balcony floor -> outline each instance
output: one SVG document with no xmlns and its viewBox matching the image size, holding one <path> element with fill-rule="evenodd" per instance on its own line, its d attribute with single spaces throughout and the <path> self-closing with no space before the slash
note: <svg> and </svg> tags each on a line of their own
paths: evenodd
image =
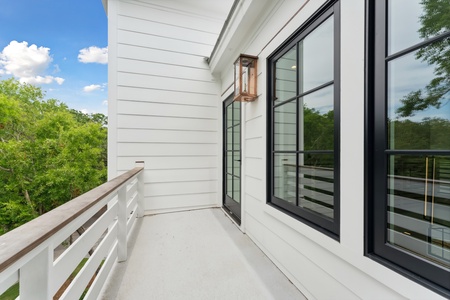
<svg viewBox="0 0 450 300">
<path fill-rule="evenodd" d="M 240 231 L 221 209 L 205 209 L 148 216 L 138 220 L 128 251 L 129 257 L 126 262 L 117 264 L 103 294 L 103 299 L 306 299 L 297 289 L 248 237 Z"/>
</svg>

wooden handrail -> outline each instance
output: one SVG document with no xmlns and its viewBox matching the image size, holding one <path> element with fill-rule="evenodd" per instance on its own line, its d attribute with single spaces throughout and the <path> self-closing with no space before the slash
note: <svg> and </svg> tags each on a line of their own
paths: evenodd
<svg viewBox="0 0 450 300">
<path fill-rule="evenodd" d="M 97 203 L 112 193 L 131 178 L 143 170 L 143 167 L 139 166 L 91 190 L 52 210 L 1 236 L 0 237 L 0 272 L 2 272 L 10 266 L 49 238 L 61 229 Z"/>
</svg>

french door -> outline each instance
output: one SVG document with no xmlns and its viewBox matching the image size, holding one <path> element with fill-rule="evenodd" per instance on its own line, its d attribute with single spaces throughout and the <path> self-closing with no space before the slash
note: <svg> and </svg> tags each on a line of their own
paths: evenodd
<svg viewBox="0 0 450 300">
<path fill-rule="evenodd" d="M 224 164 L 223 168 L 224 172 L 223 177 L 223 207 L 240 225 L 241 215 L 241 102 L 233 101 L 233 97 L 231 95 L 224 103 L 224 108 L 223 112 L 224 116 L 223 135 L 224 140 L 223 147 L 223 158 Z"/>
</svg>

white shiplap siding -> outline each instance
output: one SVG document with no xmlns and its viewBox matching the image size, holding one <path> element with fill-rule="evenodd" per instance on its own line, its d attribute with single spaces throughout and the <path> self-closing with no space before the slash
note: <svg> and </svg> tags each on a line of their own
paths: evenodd
<svg viewBox="0 0 450 300">
<path fill-rule="evenodd" d="M 319 231 L 267 204 L 267 154 L 267 107 L 269 98 L 267 94 L 267 58 L 327 1 L 272 1 L 254 0 L 245 2 L 235 14 L 229 26 L 230 33 L 225 35 L 211 64 L 212 72 L 221 76 L 223 100 L 230 94 L 229 88 L 233 81 L 232 63 L 239 53 L 258 55 L 258 100 L 243 104 L 242 119 L 242 228 L 247 234 L 309 299 L 442 299 L 438 295 L 364 256 L 364 205 L 363 180 L 364 160 L 363 156 L 364 136 L 362 131 L 364 127 L 364 0 L 341 0 L 341 88 L 341 167 L 340 172 L 341 186 L 341 221 L 340 240 L 336 241 Z M 295 128 L 293 115 L 287 114 L 278 120 L 282 125 L 292 124 L 291 131 L 280 137 L 288 141 Z M 292 90 L 296 87 L 286 80 L 282 90 Z M 239 28 L 239 32 L 246 32 L 246 36 L 241 36 L 232 28 Z M 249 20 L 257 9 L 261 12 L 253 19 Z M 289 79 L 286 72 L 278 78 Z M 245 13 L 246 3 L 249 7 Z"/>
<path fill-rule="evenodd" d="M 207 11 L 195 13 L 182 1 L 171 2 L 170 6 L 158 0 L 134 1 L 118 0 L 117 9 L 113 11 L 116 27 L 110 34 L 114 34 L 117 41 L 112 52 L 117 54 L 115 59 L 116 93 L 110 97 L 114 104 L 110 112 L 116 120 L 110 129 L 116 153 L 109 156 L 114 170 L 110 171 L 110 176 L 130 169 L 136 160 L 143 160 L 145 164 L 145 210 L 149 213 L 218 205 L 218 157 L 219 153 L 218 134 L 219 85 L 211 74 L 205 59 L 211 52 L 216 41 L 224 20 L 208 15 Z"/>
</svg>

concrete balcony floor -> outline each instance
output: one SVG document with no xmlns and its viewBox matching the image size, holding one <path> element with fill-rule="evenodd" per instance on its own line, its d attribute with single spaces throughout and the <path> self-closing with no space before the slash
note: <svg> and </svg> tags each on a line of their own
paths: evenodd
<svg viewBox="0 0 450 300">
<path fill-rule="evenodd" d="M 221 209 L 203 209 L 190 211 L 147 216 L 138 220 L 128 251 L 129 258 L 126 262 L 118 263 L 109 279 L 102 299 L 259 299 L 306 299 L 298 290 L 248 237 L 240 231 Z"/>
</svg>

